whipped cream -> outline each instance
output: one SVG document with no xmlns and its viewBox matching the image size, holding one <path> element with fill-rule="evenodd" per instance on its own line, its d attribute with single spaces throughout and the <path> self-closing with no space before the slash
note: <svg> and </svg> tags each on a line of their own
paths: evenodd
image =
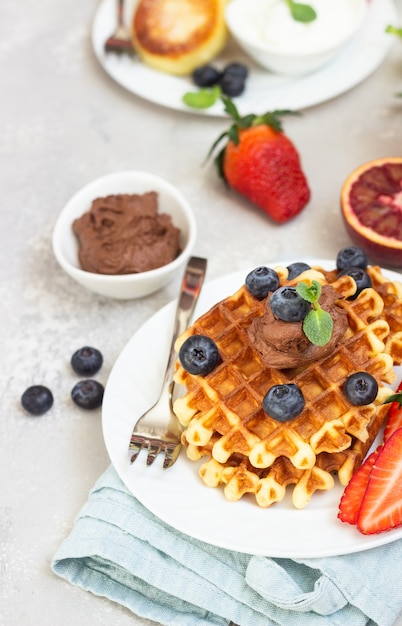
<svg viewBox="0 0 402 626">
<path fill-rule="evenodd" d="M 294 20 L 285 0 L 267 0 L 263 2 L 255 1 L 249 3 L 249 10 L 242 13 L 241 17 L 242 23 L 241 29 L 244 36 L 252 41 L 268 45 L 279 52 L 304 54 L 329 49 L 345 39 L 361 19 L 364 5 L 358 0 L 300 0 L 314 8 L 317 15 L 316 19 L 308 23 L 304 23 Z"/>
</svg>

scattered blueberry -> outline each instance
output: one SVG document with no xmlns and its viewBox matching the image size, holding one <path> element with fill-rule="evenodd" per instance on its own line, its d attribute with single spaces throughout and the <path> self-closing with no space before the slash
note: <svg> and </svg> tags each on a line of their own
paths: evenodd
<svg viewBox="0 0 402 626">
<path fill-rule="evenodd" d="M 95 409 L 101 406 L 104 393 L 104 387 L 97 381 L 89 379 L 83 380 L 76 383 L 71 392 L 71 396 L 75 404 L 81 408 L 89 410 Z"/>
<path fill-rule="evenodd" d="M 311 304 L 300 296 L 297 292 L 295 287 L 284 286 L 278 289 L 273 293 L 270 299 L 270 306 L 273 314 L 280 319 L 287 322 L 296 322 L 304 319 L 311 309 Z"/>
<path fill-rule="evenodd" d="M 232 76 L 236 76 L 243 79 L 244 81 L 248 76 L 248 68 L 244 64 L 237 62 L 233 62 L 226 65 L 223 71 L 223 74 L 231 75 Z"/>
<path fill-rule="evenodd" d="M 221 87 L 224 94 L 231 97 L 235 97 L 241 95 L 245 89 L 246 83 L 246 79 L 248 75 L 248 71 L 247 67 L 240 63 L 229 63 L 223 70 L 220 82 Z"/>
<path fill-rule="evenodd" d="M 216 366 L 220 359 L 218 349 L 214 341 L 208 337 L 201 335 L 193 335 L 186 339 L 179 351 L 179 359 L 184 369 L 191 374 L 198 375 L 208 375 Z"/>
<path fill-rule="evenodd" d="M 244 92 L 245 88 L 245 84 L 244 80 L 236 76 L 227 75 L 223 75 L 220 83 L 222 91 L 225 95 L 231 97 L 236 97 L 240 95 Z"/>
<path fill-rule="evenodd" d="M 192 75 L 193 82 L 198 86 L 202 88 L 205 87 L 210 87 L 215 85 L 219 83 L 221 76 L 221 74 L 216 68 L 209 64 L 205 64 L 195 69 Z"/>
<path fill-rule="evenodd" d="M 358 267 L 365 270 L 368 264 L 368 260 L 366 254 L 361 248 L 354 246 L 344 248 L 339 251 L 336 260 L 336 265 L 338 270 L 343 270 L 347 268 L 354 267 Z"/>
<path fill-rule="evenodd" d="M 100 351 L 93 347 L 85 346 L 76 351 L 71 358 L 71 366 L 76 373 L 83 376 L 91 376 L 98 372 L 103 363 L 103 357 Z"/>
<path fill-rule="evenodd" d="M 346 396 L 353 405 L 360 406 L 369 404 L 375 400 L 378 392 L 378 384 L 375 378 L 367 372 L 362 371 L 353 374 L 348 377 L 344 384 L 344 391 Z"/>
<path fill-rule="evenodd" d="M 355 300 L 364 288 L 368 288 L 372 286 L 372 282 L 370 277 L 364 269 L 357 267 L 349 267 L 339 272 L 338 276 L 348 275 L 352 277 L 356 283 L 357 288 L 356 293 L 349 297 L 348 300 Z"/>
<path fill-rule="evenodd" d="M 295 384 L 281 384 L 271 387 L 263 399 L 263 409 L 269 416 L 278 421 L 285 422 L 293 419 L 302 412 L 305 404 L 303 395 L 299 387 Z"/>
<path fill-rule="evenodd" d="M 253 296 L 259 300 L 265 299 L 269 292 L 275 291 L 279 286 L 279 277 L 276 271 L 266 266 L 260 266 L 251 271 L 246 277 L 245 284 L 248 290 Z"/>
<path fill-rule="evenodd" d="M 53 404 L 53 396 L 51 391 L 46 387 L 42 385 L 33 385 L 26 389 L 21 398 L 21 404 L 25 410 L 33 415 L 40 416 L 50 409 Z"/>
<path fill-rule="evenodd" d="M 301 274 L 301 273 L 310 269 L 311 269 L 311 266 L 303 262 L 296 262 L 287 266 L 288 271 L 288 275 L 287 279 L 290 280 Z"/>
<path fill-rule="evenodd" d="M 212 87 L 216 85 L 220 86 L 223 93 L 231 98 L 240 95 L 244 91 L 248 74 L 248 67 L 241 63 L 234 62 L 228 64 L 220 71 L 211 64 L 205 64 L 195 69 L 192 74 L 192 78 L 194 83 L 201 88 L 205 88 Z"/>
</svg>

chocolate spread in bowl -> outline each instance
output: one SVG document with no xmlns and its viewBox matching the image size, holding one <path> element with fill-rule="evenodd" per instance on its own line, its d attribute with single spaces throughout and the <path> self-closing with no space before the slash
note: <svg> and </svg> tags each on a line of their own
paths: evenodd
<svg viewBox="0 0 402 626">
<path fill-rule="evenodd" d="M 72 228 L 79 241 L 79 260 L 82 269 L 89 272 L 112 275 L 138 273 L 158 268 L 167 264 L 174 260 L 180 252 L 180 230 L 174 226 L 170 215 L 158 213 L 158 196 L 156 192 L 151 191 L 143 194 L 119 194 L 95 199 L 92 203 L 91 209 L 73 222 Z"/>
</svg>

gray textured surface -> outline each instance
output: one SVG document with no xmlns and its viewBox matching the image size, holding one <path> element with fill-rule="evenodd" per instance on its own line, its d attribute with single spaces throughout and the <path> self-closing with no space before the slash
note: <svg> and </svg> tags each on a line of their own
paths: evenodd
<svg viewBox="0 0 402 626">
<path fill-rule="evenodd" d="M 130 337 L 148 317 L 177 294 L 177 283 L 144 300 L 122 302 L 103 299 L 83 290 L 60 271 L 51 251 L 51 233 L 57 214 L 71 195 L 92 179 L 107 173 L 131 168 L 152 171 L 177 185 L 191 202 L 198 221 L 199 237 L 195 252 L 209 259 L 209 279 L 283 256 L 297 259 L 303 256 L 333 257 L 348 241 L 339 214 L 339 189 L 347 174 L 359 164 L 372 158 L 401 154 L 402 102 L 393 95 L 402 88 L 402 43 L 396 41 L 386 59 L 376 72 L 353 90 L 333 100 L 305 111 L 302 118 L 288 118 L 285 128 L 298 147 L 312 190 L 312 202 L 298 219 L 278 228 L 236 196 L 227 194 L 211 167 L 201 167 L 206 151 L 226 126 L 224 120 L 185 115 L 142 101 L 113 82 L 96 62 L 90 44 L 90 28 L 97 1 L 2 0 L 0 8 L 0 119 L 0 170 L 2 205 L 0 210 L 1 374 L 0 465 L 1 485 L 0 512 L 0 625 L 44 626 L 149 625 L 120 607 L 74 588 L 55 577 L 48 568 L 53 554 L 67 533 L 92 484 L 109 463 L 102 437 L 100 411 L 88 415 L 72 405 L 69 392 L 77 379 L 68 363 L 73 350 L 87 343 L 101 349 L 106 361 L 97 378 L 105 383 L 114 361 Z M 41 382 L 53 389 L 55 405 L 43 418 L 28 418 L 19 406 L 20 395 L 28 385 Z M 397 0 L 398 11 L 402 15 L 402 1 Z"/>
</svg>

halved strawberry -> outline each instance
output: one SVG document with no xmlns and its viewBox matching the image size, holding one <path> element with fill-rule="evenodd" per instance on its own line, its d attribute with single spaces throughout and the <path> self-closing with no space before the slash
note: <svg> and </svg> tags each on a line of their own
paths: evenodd
<svg viewBox="0 0 402 626">
<path fill-rule="evenodd" d="M 395 395 L 398 395 L 399 399 L 391 403 L 387 418 L 386 424 L 384 432 L 384 441 L 387 441 L 390 437 L 397 429 L 402 428 L 402 381 L 398 385 Z"/>
<path fill-rule="evenodd" d="M 358 515 L 357 526 L 360 531 L 365 534 L 376 534 L 402 525 L 402 429 L 398 428 L 390 437 L 382 447 L 371 470 L 368 483 Z"/>
<path fill-rule="evenodd" d="M 362 502 L 368 483 L 370 473 L 378 456 L 380 450 L 383 446 L 379 446 L 375 451 L 371 453 L 365 461 L 355 473 L 345 489 L 339 504 L 338 518 L 343 522 L 351 524 L 356 524 Z"/>
</svg>

